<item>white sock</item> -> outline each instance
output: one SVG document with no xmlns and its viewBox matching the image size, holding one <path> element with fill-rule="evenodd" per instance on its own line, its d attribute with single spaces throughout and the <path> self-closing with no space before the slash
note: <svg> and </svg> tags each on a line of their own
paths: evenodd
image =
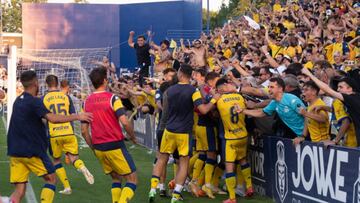
<svg viewBox="0 0 360 203">
<path fill-rule="evenodd" d="M 210 183 L 206 183 L 205 186 L 209 188 L 212 188 L 212 185 Z"/>
<path fill-rule="evenodd" d="M 165 190 L 164 184 L 163 183 L 159 183 L 159 190 Z"/>
<path fill-rule="evenodd" d="M 183 185 L 177 184 L 176 185 L 174 189 L 174 191 L 175 191 L 179 193 L 181 193 L 183 188 Z"/>
<path fill-rule="evenodd" d="M 156 193 L 156 189 L 155 188 L 151 188 L 150 192 L 155 193 Z"/>
</svg>

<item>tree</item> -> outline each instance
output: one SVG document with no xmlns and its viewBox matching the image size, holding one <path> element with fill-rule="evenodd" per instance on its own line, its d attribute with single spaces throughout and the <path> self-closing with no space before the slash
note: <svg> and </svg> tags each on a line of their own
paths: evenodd
<svg viewBox="0 0 360 203">
<path fill-rule="evenodd" d="M 213 29 L 218 26 L 222 26 L 221 25 L 217 23 L 216 16 L 217 18 L 218 13 L 214 11 L 210 11 L 209 16 L 210 14 L 210 30 Z M 202 14 L 203 29 L 206 29 L 207 25 L 207 9 L 203 9 Z"/>
<path fill-rule="evenodd" d="M 8 1 L 4 1 L 6 2 L 1 4 L 2 14 L 2 26 L 3 26 L 2 30 L 5 32 L 22 32 L 22 3 L 45 3 L 48 1 L 44 0 L 12 0 Z"/>
</svg>

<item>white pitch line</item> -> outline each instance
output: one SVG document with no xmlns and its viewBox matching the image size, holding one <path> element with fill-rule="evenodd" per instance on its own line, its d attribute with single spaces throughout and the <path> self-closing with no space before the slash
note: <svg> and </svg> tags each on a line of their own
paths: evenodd
<svg viewBox="0 0 360 203">
<path fill-rule="evenodd" d="M 29 180 L 26 187 L 27 188 L 26 191 L 25 198 L 27 202 L 28 203 L 38 203 L 37 199 L 36 199 L 34 191 L 32 185 L 31 186 L 30 180 Z M 7 123 L 3 115 L 2 117 L 2 121 L 4 125 L 5 129 L 7 127 Z M 6 132 L 4 135 L 6 136 Z"/>
</svg>

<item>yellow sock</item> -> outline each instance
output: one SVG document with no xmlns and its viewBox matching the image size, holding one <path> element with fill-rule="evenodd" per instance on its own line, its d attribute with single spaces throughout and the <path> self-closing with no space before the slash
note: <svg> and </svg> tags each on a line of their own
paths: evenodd
<svg viewBox="0 0 360 203">
<path fill-rule="evenodd" d="M 174 177 L 176 177 L 178 166 L 175 162 L 173 165 L 174 175 Z"/>
<path fill-rule="evenodd" d="M 41 192 L 41 203 L 52 203 L 54 198 L 55 193 L 55 189 L 56 189 L 55 185 L 49 184 L 45 184 Z"/>
<path fill-rule="evenodd" d="M 215 168 L 216 160 L 212 159 L 207 159 L 206 162 L 204 169 L 205 173 L 205 184 L 211 184 L 211 180 L 213 176 L 213 173 Z"/>
<path fill-rule="evenodd" d="M 76 161 L 75 160 L 73 164 L 76 169 L 79 169 L 85 166 L 84 162 L 82 160 L 78 159 Z"/>
<path fill-rule="evenodd" d="M 193 175 L 192 179 L 195 180 L 197 180 L 199 177 L 201 173 L 201 172 L 203 169 L 206 158 L 206 155 L 204 154 L 200 154 L 198 159 L 195 162 L 193 171 Z"/>
<path fill-rule="evenodd" d="M 197 182 L 198 186 L 202 186 L 205 182 L 205 172 L 206 171 L 202 170 L 198 179 L 197 178 Z"/>
<path fill-rule="evenodd" d="M 121 195 L 119 201 L 119 203 L 127 203 L 133 198 L 135 190 L 136 190 L 136 185 L 132 183 L 126 183 L 125 187 L 122 190 Z"/>
<path fill-rule="evenodd" d="M 232 201 L 233 200 L 236 198 L 235 192 L 236 182 L 235 173 L 227 173 L 226 176 L 226 180 L 225 180 L 229 195 L 229 197 Z"/>
<path fill-rule="evenodd" d="M 218 187 L 219 185 L 219 183 L 220 179 L 224 172 L 223 169 L 219 168 L 221 167 L 216 167 L 214 171 L 214 176 L 213 174 L 212 180 L 211 182 L 213 186 Z"/>
<path fill-rule="evenodd" d="M 195 152 L 195 154 L 192 154 L 194 155 L 190 158 L 189 163 L 189 169 L 188 173 L 191 178 L 193 175 L 193 173 L 194 165 L 199 156 L 199 153 Z"/>
<path fill-rule="evenodd" d="M 59 164 L 57 164 L 53 167 L 55 167 L 56 171 L 55 171 L 57 175 L 62 183 L 65 189 L 66 188 L 70 188 L 70 184 L 68 179 L 67 176 L 65 169 L 62 165 L 61 163 Z"/>
<path fill-rule="evenodd" d="M 151 179 L 151 187 L 152 189 L 156 189 L 158 185 L 160 178 L 156 176 L 153 175 Z"/>
<path fill-rule="evenodd" d="M 241 170 L 240 164 L 238 164 L 237 167 L 237 184 L 239 185 L 243 185 L 244 181 L 245 181 L 244 178 L 243 174 Z"/>
<path fill-rule="evenodd" d="M 241 168 L 243 170 L 241 170 L 244 177 L 244 178 L 246 185 L 246 189 L 250 188 L 251 187 L 252 187 L 251 171 L 251 170 L 250 166 L 248 163 L 241 166 Z"/>
<path fill-rule="evenodd" d="M 112 198 L 112 203 L 118 203 L 119 200 L 121 195 L 121 183 L 115 182 L 113 183 L 112 184 L 111 192 Z"/>
</svg>

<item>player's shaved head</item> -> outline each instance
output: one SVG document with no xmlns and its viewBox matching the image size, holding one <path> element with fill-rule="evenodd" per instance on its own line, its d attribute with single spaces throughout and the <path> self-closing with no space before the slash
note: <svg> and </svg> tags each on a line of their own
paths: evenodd
<svg viewBox="0 0 360 203">
<path fill-rule="evenodd" d="M 104 80 L 107 78 L 107 74 L 106 69 L 99 67 L 101 68 L 96 68 L 92 70 L 89 76 L 92 83 L 95 89 L 97 89 L 104 84 Z"/>
<path fill-rule="evenodd" d="M 31 70 L 27 71 L 26 71 L 21 74 L 20 79 L 21 82 L 25 89 L 26 89 L 32 86 L 36 83 L 37 79 L 36 72 Z"/>
<path fill-rule="evenodd" d="M 54 75 L 49 75 L 45 78 L 47 79 L 45 80 L 47 85 L 49 86 L 47 87 L 58 87 L 58 77 Z"/>
</svg>

